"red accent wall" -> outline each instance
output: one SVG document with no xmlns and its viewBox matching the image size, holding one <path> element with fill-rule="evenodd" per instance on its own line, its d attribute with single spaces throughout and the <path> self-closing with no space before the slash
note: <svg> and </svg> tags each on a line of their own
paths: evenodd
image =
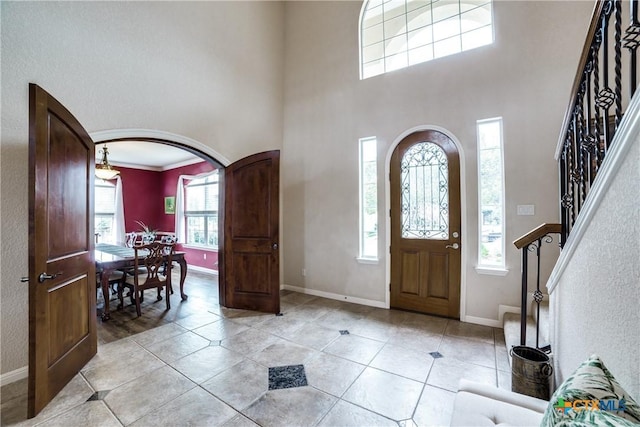
<svg viewBox="0 0 640 427">
<path fill-rule="evenodd" d="M 142 221 L 152 229 L 169 232 L 175 232 L 175 214 L 164 214 L 164 198 L 170 196 L 175 197 L 179 175 L 195 175 L 214 170 L 216 166 L 204 161 L 198 163 L 161 172 L 121 167 L 117 167 L 122 178 L 125 220 L 125 227 L 127 232 L 140 231 L 140 227 L 135 221 Z M 188 264 L 218 271 L 218 251 L 187 248 L 179 244 L 176 249 L 185 252 L 185 258 Z"/>
</svg>

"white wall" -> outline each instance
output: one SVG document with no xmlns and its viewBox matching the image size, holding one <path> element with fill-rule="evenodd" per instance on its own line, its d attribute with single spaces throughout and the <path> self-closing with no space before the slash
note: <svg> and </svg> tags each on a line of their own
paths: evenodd
<svg viewBox="0 0 640 427">
<path fill-rule="evenodd" d="M 259 151 L 282 148 L 283 105 L 284 7 L 280 2 L 5 2 L 1 3 L 2 102 L 1 191 L 1 231 L 2 241 L 0 278 L 1 374 L 27 366 L 28 330 L 28 286 L 18 281 L 27 274 L 28 210 L 28 82 L 37 83 L 64 104 L 90 132 L 111 129 L 134 128 L 155 129 L 189 137 L 206 145 L 232 161 Z"/>
<path fill-rule="evenodd" d="M 594 353 L 599 355 L 607 367 L 636 401 L 640 399 L 640 212 L 638 207 L 640 174 L 640 98 L 636 97 L 622 122 L 636 122 L 628 137 L 628 150 L 619 156 L 620 163 L 608 164 L 614 157 L 617 147 L 610 151 L 594 185 L 601 184 L 611 176 L 611 182 L 607 184 L 601 200 L 591 203 L 597 191 L 593 186 L 581 215 L 585 215 L 593 206 L 593 218 L 582 225 L 577 222 L 548 284 L 550 288 L 552 331 L 552 344 L 557 385 L 571 375 L 578 365 Z"/>
<path fill-rule="evenodd" d="M 520 253 L 509 243 L 543 222 L 558 222 L 557 164 L 552 158 L 593 6 L 593 2 L 550 2 L 494 1 L 495 41 L 492 45 L 360 81 L 358 71 L 358 24 L 361 2 L 291 2 L 286 4 L 285 127 L 283 164 L 285 285 L 384 303 L 387 291 L 386 270 L 387 263 L 384 159 L 394 140 L 406 130 L 428 124 L 448 129 L 461 143 L 466 167 L 466 196 L 462 203 L 468 219 L 464 225 L 462 247 L 469 262 L 463 267 L 466 278 L 466 319 L 498 325 L 498 304 L 519 306 L 520 282 Z M 506 261 L 509 272 L 505 277 L 479 275 L 475 270 L 478 244 L 476 120 L 503 116 L 506 177 Z M 380 262 L 376 265 L 358 264 L 358 138 L 376 136 L 379 144 L 378 153 Z M 517 204 L 535 204 L 535 216 L 515 216 Z"/>
</svg>

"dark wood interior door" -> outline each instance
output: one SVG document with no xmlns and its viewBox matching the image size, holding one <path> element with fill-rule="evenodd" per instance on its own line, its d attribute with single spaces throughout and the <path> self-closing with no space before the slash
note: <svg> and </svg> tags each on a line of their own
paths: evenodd
<svg viewBox="0 0 640 427">
<path fill-rule="evenodd" d="M 28 413 L 29 419 L 38 414 L 97 352 L 96 313 L 96 279 L 94 259 L 93 206 L 94 145 L 88 134 L 68 110 L 36 84 L 29 84 L 30 103 L 29 154 L 29 352 Z"/>
<path fill-rule="evenodd" d="M 459 318 L 461 262 L 461 242 L 460 177 L 459 156 L 456 146 L 448 136 L 438 131 L 422 131 L 411 134 L 401 141 L 392 154 L 390 169 L 391 221 L 391 307 L 454 318 Z"/>
<path fill-rule="evenodd" d="M 271 151 L 253 155 L 230 165 L 225 169 L 224 180 L 224 219 L 220 222 L 224 224 L 223 268 L 220 273 L 220 299 L 222 306 L 274 313 L 280 312 L 279 280 L 279 151 Z"/>
</svg>

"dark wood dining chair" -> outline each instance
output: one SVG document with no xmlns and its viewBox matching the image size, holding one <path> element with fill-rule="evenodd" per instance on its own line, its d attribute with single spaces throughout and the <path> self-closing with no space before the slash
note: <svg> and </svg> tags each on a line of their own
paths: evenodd
<svg viewBox="0 0 640 427">
<path fill-rule="evenodd" d="M 172 258 L 174 251 L 174 244 L 170 244 L 158 242 L 153 242 L 149 244 L 134 247 L 135 256 L 132 276 L 127 275 L 126 282 L 118 286 L 118 296 L 120 300 L 120 306 L 124 305 L 122 291 L 128 285 L 133 286 L 133 297 L 135 302 L 137 315 L 141 317 L 141 307 L 142 293 L 144 290 L 157 288 L 157 301 L 162 300 L 161 292 L 163 287 L 165 291 L 166 309 L 170 310 L 170 300 L 171 276 L 170 272 L 165 276 L 161 274 L 163 265 L 166 262 L 170 271 L 172 263 Z"/>
</svg>

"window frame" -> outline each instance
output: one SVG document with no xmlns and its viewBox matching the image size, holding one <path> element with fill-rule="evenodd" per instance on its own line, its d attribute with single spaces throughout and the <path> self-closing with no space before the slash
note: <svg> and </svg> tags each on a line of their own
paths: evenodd
<svg viewBox="0 0 640 427">
<path fill-rule="evenodd" d="M 219 250 L 219 205 L 220 201 L 219 194 L 219 186 L 220 184 L 219 173 L 213 173 L 204 177 L 191 179 L 184 186 L 184 210 L 183 210 L 185 233 L 185 242 L 182 246 L 190 248 L 195 248 L 203 250 Z M 188 187 L 193 187 L 210 186 L 217 185 L 215 209 L 211 210 L 193 210 L 191 211 L 187 209 L 189 197 Z M 215 232 L 215 239 L 218 244 L 212 245 L 199 243 L 189 242 L 189 217 L 194 218 L 204 218 L 204 225 L 205 241 L 209 240 L 211 233 L 208 229 L 209 218 L 213 217 L 217 226 Z M 206 182 L 213 177 L 215 177 L 215 181 Z M 205 206 L 207 204 L 205 200 Z"/>
<path fill-rule="evenodd" d="M 494 117 L 476 121 L 477 142 L 478 188 L 478 248 L 477 265 L 476 269 L 480 274 L 501 275 L 505 275 L 508 271 L 506 268 L 506 214 L 505 206 L 506 202 L 505 180 L 504 144 L 503 117 Z M 501 235 L 501 263 L 490 263 L 482 256 L 483 250 L 484 219 L 483 208 L 483 203 L 482 154 L 488 149 L 481 149 L 481 128 L 483 125 L 497 123 L 499 130 L 499 140 L 496 148 L 499 149 L 500 169 L 500 191 L 501 205 L 499 209 L 501 217 L 500 231 Z"/>
<path fill-rule="evenodd" d="M 373 136 L 359 139 L 358 147 L 359 193 L 359 253 L 357 260 L 362 263 L 372 263 L 376 264 L 379 260 L 379 230 L 378 187 L 377 170 L 378 166 L 377 153 L 377 138 Z M 366 253 L 366 234 L 371 231 L 364 229 L 367 223 L 366 216 L 366 186 L 375 184 L 375 213 L 371 214 L 376 218 L 375 223 L 375 254 Z M 373 161 L 369 160 L 373 165 L 375 172 L 373 182 L 366 182 L 365 163 L 364 155 L 365 151 L 364 145 L 369 143 L 373 143 L 373 149 L 376 154 Z"/>
<path fill-rule="evenodd" d="M 97 229 L 98 225 L 98 217 L 111 217 L 111 225 L 110 230 L 108 243 L 114 243 L 115 238 L 114 233 L 116 217 L 116 185 L 111 182 L 97 178 L 94 179 L 94 233 L 98 234 L 101 232 Z M 97 198 L 98 191 L 95 191 L 99 187 L 112 189 L 112 212 L 99 212 L 97 209 L 98 196 Z M 100 240 L 104 242 L 104 236 L 100 233 Z"/>
</svg>

